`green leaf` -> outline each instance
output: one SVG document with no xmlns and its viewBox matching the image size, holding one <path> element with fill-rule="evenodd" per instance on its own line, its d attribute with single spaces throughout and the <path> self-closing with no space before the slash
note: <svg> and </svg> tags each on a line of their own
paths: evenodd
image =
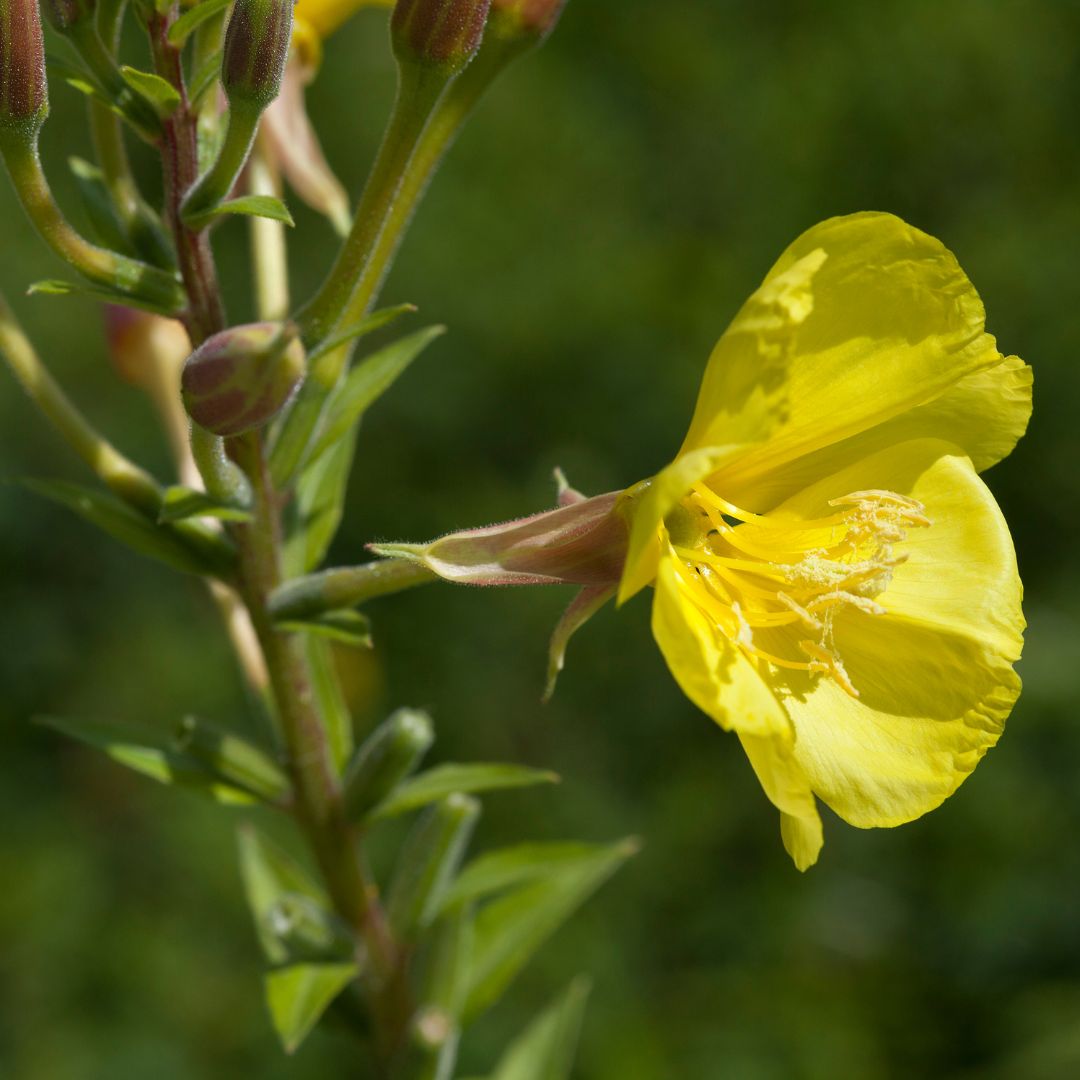
<svg viewBox="0 0 1080 1080">
<path fill-rule="evenodd" d="M 258 801 L 252 794 L 224 782 L 213 772 L 189 754 L 150 744 L 137 735 L 114 726 L 68 718 L 42 717 L 37 722 L 103 752 L 112 760 L 159 782 L 198 791 L 224 804 L 247 805 Z"/>
<path fill-rule="evenodd" d="M 542 842 L 520 844 L 486 853 L 474 859 L 466 865 L 444 896 L 442 910 L 447 911 L 527 883 L 545 878 L 553 873 L 585 863 L 600 856 L 607 850 L 607 846 L 577 842 Z"/>
<path fill-rule="evenodd" d="M 246 895 L 262 950 L 270 963 L 280 965 L 288 963 L 292 958 L 290 950 L 275 929 L 275 913 L 282 901 L 297 894 L 306 897 L 325 909 L 329 909 L 328 901 L 323 891 L 303 869 L 283 850 L 251 826 L 243 826 L 238 833 L 240 867 Z"/>
<path fill-rule="evenodd" d="M 155 74 L 142 71 L 127 65 L 121 65 L 120 74 L 129 88 L 148 101 L 160 118 L 168 119 L 181 103 L 179 92 L 165 79 Z"/>
<path fill-rule="evenodd" d="M 445 764 L 423 772 L 399 785 L 389 796 L 372 811 L 371 818 L 381 819 L 412 811 L 455 793 L 475 793 L 559 782 L 556 773 L 508 764 Z"/>
<path fill-rule="evenodd" d="M 419 331 L 397 341 L 366 358 L 351 370 L 341 386 L 331 398 L 324 427 L 309 456 L 309 461 L 313 461 L 338 443 L 362 417 L 364 413 L 400 376 L 433 340 L 445 333 L 445 326 L 434 326 Z"/>
<path fill-rule="evenodd" d="M 590 985 L 587 979 L 578 978 L 512 1042 L 488 1080 L 569 1080 L 577 1048 Z"/>
<path fill-rule="evenodd" d="M 243 196 L 217 204 L 200 217 L 200 221 L 210 221 L 225 215 L 237 215 L 261 217 L 282 222 L 291 227 L 295 224 L 290 212 L 282 200 L 270 195 L 255 194 Z"/>
<path fill-rule="evenodd" d="M 175 569 L 193 574 L 221 576 L 225 569 L 210 546 L 197 551 L 175 525 L 155 524 L 112 495 L 82 485 L 56 480 L 24 480 L 23 484 L 30 490 L 64 506 L 139 553 L 156 559 Z M 221 549 L 220 556 L 224 560 L 228 547 Z"/>
<path fill-rule="evenodd" d="M 321 564 L 340 524 L 357 435 L 355 428 L 331 450 L 303 471 L 297 484 L 295 497 L 290 508 L 291 516 L 285 547 L 285 563 L 289 576 L 298 576 L 313 570 Z"/>
<path fill-rule="evenodd" d="M 112 290 L 105 287 L 79 283 L 74 283 L 56 279 L 48 279 L 32 283 L 27 290 L 27 295 L 74 296 L 85 297 L 103 303 L 130 307 L 175 318 L 176 312 L 160 304 L 130 294 Z"/>
<path fill-rule="evenodd" d="M 205 59 L 192 74 L 189 87 L 189 100 L 192 107 L 196 108 L 205 94 L 214 87 L 220 76 L 223 59 L 223 51 L 219 50 Z"/>
<path fill-rule="evenodd" d="M 366 316 L 358 322 L 338 333 L 334 334 L 315 347 L 308 355 L 309 364 L 343 345 L 373 332 L 395 321 L 402 315 L 417 311 L 416 305 L 406 303 L 376 311 Z"/>
<path fill-rule="evenodd" d="M 334 665 L 333 652 L 329 642 L 316 635 L 307 635 L 306 648 L 312 680 L 312 685 L 326 726 L 327 738 L 336 768 L 339 776 L 343 774 L 353 754 L 354 746 L 353 720 L 344 698 Z"/>
<path fill-rule="evenodd" d="M 518 973 L 545 942 L 614 872 L 639 847 L 635 841 L 624 841 L 599 850 L 591 857 L 553 871 L 545 879 L 518 889 L 486 906 L 477 916 L 467 1004 L 465 1014 L 467 1020 L 473 1019 L 496 1001 Z"/>
<path fill-rule="evenodd" d="M 191 8 L 172 24 L 167 33 L 168 42 L 175 46 L 182 46 L 192 32 L 205 22 L 229 6 L 232 0 L 202 0 L 197 5 Z"/>
<path fill-rule="evenodd" d="M 98 167 L 80 158 L 72 156 L 68 160 L 68 166 L 74 177 L 84 211 L 97 240 L 107 247 L 131 255 L 135 254 L 117 212 L 101 171 Z"/>
<path fill-rule="evenodd" d="M 213 517 L 219 519 L 233 521 L 251 521 L 252 515 L 249 511 L 213 498 L 206 493 L 180 485 L 168 487 L 163 495 L 161 508 L 158 517 L 159 522 L 169 522 L 183 520 L 194 517 Z"/>
<path fill-rule="evenodd" d="M 344 609 L 323 613 L 308 619 L 283 621 L 275 624 L 278 629 L 288 632 L 303 632 L 323 637 L 359 649 L 370 649 L 372 645 L 369 618 L 356 611 Z"/>
<path fill-rule="evenodd" d="M 355 963 L 299 963 L 267 973 L 265 983 L 267 1000 L 274 1027 L 286 1052 L 291 1054 L 298 1048 L 329 1006 L 345 987 L 357 977 L 359 969 Z"/>
</svg>

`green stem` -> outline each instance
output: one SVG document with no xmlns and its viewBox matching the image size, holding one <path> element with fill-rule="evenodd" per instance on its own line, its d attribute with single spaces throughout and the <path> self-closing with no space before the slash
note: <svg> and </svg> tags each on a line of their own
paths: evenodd
<svg viewBox="0 0 1080 1080">
<path fill-rule="evenodd" d="M 0 149 L 16 192 L 29 218 L 48 245 L 62 258 L 88 280 L 147 303 L 164 312 L 175 313 L 183 307 L 183 293 L 174 277 L 160 269 L 94 245 L 77 233 L 66 220 L 53 197 L 40 163 L 36 138 L 10 131 L 0 131 Z"/>
<path fill-rule="evenodd" d="M 260 320 L 281 321 L 287 316 L 290 304 L 285 227 L 282 222 L 264 217 L 252 217 L 249 225 L 257 313 Z M 261 136 L 256 142 L 248 167 L 248 182 L 251 193 L 281 197 L 280 174 L 265 150 Z"/>
<path fill-rule="evenodd" d="M 143 513 L 156 518 L 161 502 L 161 488 L 151 476 L 116 450 L 86 419 L 68 397 L 41 361 L 4 299 L 0 295 L 0 350 L 23 389 L 70 446 L 110 491 Z"/>
<path fill-rule="evenodd" d="M 446 76 L 437 70 L 410 63 L 400 64 L 398 95 L 384 138 L 355 215 L 353 225 L 322 288 L 297 316 L 309 351 L 337 329 L 357 283 L 378 244 L 399 194 L 402 177 L 431 115 L 447 84 Z M 272 451 L 272 469 L 275 482 L 281 488 L 289 486 L 319 425 L 326 403 L 346 368 L 350 350 L 344 347 L 324 354 L 310 369 L 302 389 L 284 421 Z"/>
<path fill-rule="evenodd" d="M 205 227 L 211 219 L 213 210 L 229 196 L 248 157 L 257 129 L 262 110 L 245 103 L 235 103 L 228 112 L 224 136 L 217 156 L 212 166 L 197 182 L 184 199 L 181 208 L 181 217 L 187 227 L 197 229 Z"/>
<path fill-rule="evenodd" d="M 192 422 L 190 432 L 190 442 L 193 458 L 203 480 L 207 493 L 218 501 L 234 507 L 246 509 L 250 506 L 252 495 L 250 483 L 242 470 L 226 454 L 224 440 Z"/>
<path fill-rule="evenodd" d="M 378 597 L 399 592 L 440 579 L 434 572 L 419 563 L 404 559 L 387 559 L 353 567 L 336 568 L 291 580 L 276 590 L 270 599 L 270 609 L 275 619 L 284 620 L 308 617 L 328 611 L 351 607 Z"/>
</svg>

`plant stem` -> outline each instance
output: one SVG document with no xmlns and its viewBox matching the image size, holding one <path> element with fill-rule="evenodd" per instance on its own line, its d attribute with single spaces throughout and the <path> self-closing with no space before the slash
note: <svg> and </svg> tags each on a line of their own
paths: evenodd
<svg viewBox="0 0 1080 1080">
<path fill-rule="evenodd" d="M 419 563 L 404 559 L 387 559 L 353 567 L 335 568 L 292 580 L 279 588 L 270 598 L 270 610 L 275 619 L 285 621 L 313 616 L 328 611 L 351 607 L 378 597 L 399 592 L 440 579 L 435 573 Z"/>
<path fill-rule="evenodd" d="M 285 226 L 281 221 L 263 217 L 251 217 L 249 226 L 257 313 L 260 320 L 281 321 L 287 316 L 290 302 L 289 293 Z M 265 150 L 265 138 L 261 135 L 257 138 L 248 166 L 248 184 L 251 193 L 281 197 L 280 174 Z"/>
</svg>

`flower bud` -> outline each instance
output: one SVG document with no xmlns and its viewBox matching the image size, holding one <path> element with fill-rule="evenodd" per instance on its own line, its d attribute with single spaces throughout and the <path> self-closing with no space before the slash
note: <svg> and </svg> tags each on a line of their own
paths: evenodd
<svg viewBox="0 0 1080 1080">
<path fill-rule="evenodd" d="M 399 709 L 373 732 L 359 749 L 345 777 L 344 796 L 347 815 L 353 820 L 359 820 L 375 807 L 412 772 L 434 741 L 432 722 L 426 713 L 410 709 Z"/>
<path fill-rule="evenodd" d="M 47 115 L 48 103 L 42 30 L 37 0 L 0 0 L 0 130 L 27 129 L 36 132 Z"/>
<path fill-rule="evenodd" d="M 492 0 L 397 0 L 391 20 L 391 32 L 395 53 L 398 58 L 441 67 L 449 74 L 464 68 L 479 49 Z"/>
<path fill-rule="evenodd" d="M 222 67 L 222 84 L 231 106 L 241 102 L 263 110 L 276 98 L 280 89 L 292 32 L 293 0 L 237 0 L 228 23 L 225 38 Z"/>
<path fill-rule="evenodd" d="M 530 39 L 539 44 L 553 31 L 567 0 L 491 0 L 491 28 L 502 36 L 526 39 Z"/>
<path fill-rule="evenodd" d="M 587 586 L 609 585 L 619 581 L 626 556 L 629 533 L 627 521 L 619 506 L 623 495 L 617 492 L 581 500 L 540 514 L 494 526 L 454 533 L 424 545 L 400 544 L 368 545 L 379 555 L 418 561 L 446 580 L 464 584 L 495 585 L 576 584 Z"/>
<path fill-rule="evenodd" d="M 93 15 L 96 7 L 96 0 L 43 0 L 42 5 L 43 13 L 50 24 L 58 33 L 66 34 L 78 23 L 84 19 Z"/>
<path fill-rule="evenodd" d="M 232 436 L 264 425 L 283 408 L 304 374 L 305 354 L 292 324 L 256 323 L 225 330 L 207 339 L 186 361 L 181 378 L 182 399 L 189 416 L 200 426 L 217 435 Z"/>
<path fill-rule="evenodd" d="M 387 908 L 392 928 L 402 940 L 412 941 L 430 925 L 437 914 L 447 886 L 457 871 L 480 813 L 479 801 L 468 795 L 456 793 L 444 798 L 422 814 L 408 836 L 398 860 L 394 878 L 388 893 Z"/>
<path fill-rule="evenodd" d="M 290 784 L 281 767 L 261 749 L 234 734 L 203 722 L 193 717 L 187 717 L 181 722 L 174 739 L 174 749 L 188 754 L 229 784 L 271 803 L 278 803 L 290 795 Z"/>
</svg>

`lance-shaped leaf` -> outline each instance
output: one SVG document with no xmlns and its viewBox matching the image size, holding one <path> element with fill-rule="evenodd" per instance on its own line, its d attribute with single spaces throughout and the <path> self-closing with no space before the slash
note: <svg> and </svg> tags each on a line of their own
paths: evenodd
<svg viewBox="0 0 1080 1080">
<path fill-rule="evenodd" d="M 300 477 L 290 512 L 284 555 L 286 568 L 290 576 L 298 576 L 315 569 L 322 561 L 340 525 L 356 439 L 355 427 L 330 450 L 307 468 Z"/>
<path fill-rule="evenodd" d="M 131 307 L 167 317 L 176 317 L 176 310 L 146 297 L 79 282 L 70 282 L 60 279 L 44 279 L 33 283 L 27 289 L 27 295 L 60 296 L 72 296 L 85 297 L 107 304 Z"/>
<path fill-rule="evenodd" d="M 298 1048 L 334 1000 L 360 972 L 356 963 L 297 963 L 269 972 L 266 977 L 267 1002 L 275 1029 L 286 1052 L 291 1054 Z"/>
<path fill-rule="evenodd" d="M 509 1047 L 488 1080 L 569 1080 L 575 1057 L 590 986 L 588 979 L 578 978 L 542 1013 L 525 1030 Z"/>
<path fill-rule="evenodd" d="M 158 517 L 159 522 L 179 521 L 194 517 L 212 517 L 223 520 L 234 521 L 250 521 L 252 516 L 250 511 L 223 501 L 216 499 L 204 492 L 181 485 L 173 485 L 164 491 Z"/>
<path fill-rule="evenodd" d="M 256 803 L 258 799 L 252 792 L 229 783 L 204 763 L 188 753 L 155 745 L 142 736 L 112 725 L 67 718 L 43 717 L 38 722 L 80 742 L 98 749 L 112 760 L 161 783 L 173 785 L 202 793 L 223 804 L 239 805 Z"/>
<path fill-rule="evenodd" d="M 110 193 L 105 183 L 102 171 L 96 166 L 74 155 L 68 159 L 69 168 L 75 179 L 81 203 L 95 237 L 105 246 L 129 255 L 135 255 Z"/>
<path fill-rule="evenodd" d="M 156 524 L 113 496 L 78 484 L 55 480 L 23 480 L 24 485 L 30 490 L 66 507 L 137 552 L 156 559 L 178 570 L 195 574 L 227 577 L 232 573 L 233 552 L 227 540 L 196 529 L 184 530 L 170 523 Z"/>
<path fill-rule="evenodd" d="M 477 916 L 469 992 L 464 1018 L 468 1022 L 498 1000 L 512 980 L 550 936 L 571 916 L 584 901 L 605 882 L 624 861 L 638 850 L 637 841 L 627 840 L 600 850 L 592 857 L 554 871 L 544 880 L 519 888 L 486 906 Z"/>
<path fill-rule="evenodd" d="M 445 764 L 423 772 L 399 785 L 370 815 L 375 820 L 394 816 L 420 808 L 454 793 L 477 793 L 559 782 L 559 776 L 553 772 L 506 764 Z"/>
<path fill-rule="evenodd" d="M 141 71 L 126 65 L 120 67 L 120 73 L 125 83 L 138 95 L 150 103 L 160 118 L 168 119 L 180 104 L 181 100 L 179 93 L 167 80 L 155 74 Z"/>
<path fill-rule="evenodd" d="M 482 854 L 467 864 L 444 895 L 443 910 L 448 912 L 527 883 L 545 879 L 554 873 L 585 864 L 602 857 L 609 850 L 608 846 L 581 842 L 537 842 L 511 846 Z"/>
<path fill-rule="evenodd" d="M 369 619 L 360 613 L 349 609 L 326 612 L 306 619 L 282 620 L 276 624 L 279 630 L 290 632 L 302 632 L 321 637 L 358 649 L 370 649 L 372 645 Z"/>
<path fill-rule="evenodd" d="M 309 460 L 313 461 L 336 444 L 353 428 L 372 404 L 383 395 L 433 340 L 445 333 L 445 326 L 433 326 L 416 332 L 389 345 L 366 358 L 350 371 L 344 382 L 331 399 L 323 429 L 309 456 Z"/>
<path fill-rule="evenodd" d="M 168 42 L 175 46 L 182 46 L 189 36 L 202 24 L 229 6 L 230 0 L 201 0 L 197 4 L 191 7 L 172 24 L 167 33 Z"/>
<path fill-rule="evenodd" d="M 346 702 L 336 673 L 331 645 L 324 637 L 308 635 L 305 644 L 311 675 L 312 685 L 324 722 L 328 742 L 337 772 L 340 776 L 345 770 L 352 756 L 354 748 L 353 719 Z"/>
<path fill-rule="evenodd" d="M 225 215 L 235 215 L 266 218 L 281 222 L 291 227 L 296 224 L 285 203 L 277 197 L 263 194 L 254 194 L 220 202 L 200 216 L 200 222 L 209 222 Z"/>
<path fill-rule="evenodd" d="M 291 785 L 284 771 L 266 751 L 233 733 L 189 716 L 181 722 L 175 740 L 175 749 L 199 761 L 213 773 L 235 787 L 248 792 L 269 803 L 281 803 L 290 797 Z"/>
</svg>

